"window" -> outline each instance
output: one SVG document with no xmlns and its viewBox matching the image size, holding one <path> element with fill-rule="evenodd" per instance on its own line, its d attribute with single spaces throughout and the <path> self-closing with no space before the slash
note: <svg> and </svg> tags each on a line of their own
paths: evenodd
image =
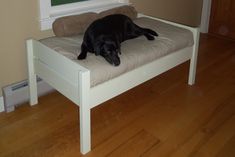
<svg viewBox="0 0 235 157">
<path fill-rule="evenodd" d="M 65 4 L 77 2 L 85 1 L 87 0 L 51 0 L 51 6 L 53 6 Z"/>
<path fill-rule="evenodd" d="M 41 30 L 44 30 L 51 29 L 53 21 L 57 18 L 62 16 L 66 16 L 76 14 L 80 14 L 86 12 L 100 12 L 104 10 L 120 6 L 129 4 L 129 0 L 39 0 L 40 4 L 40 24 Z"/>
</svg>

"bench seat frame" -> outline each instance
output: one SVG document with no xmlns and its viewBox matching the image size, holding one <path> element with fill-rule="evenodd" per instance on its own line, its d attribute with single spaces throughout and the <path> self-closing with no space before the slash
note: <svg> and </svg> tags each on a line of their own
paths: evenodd
<svg viewBox="0 0 235 157">
<path fill-rule="evenodd" d="M 55 51 L 47 47 L 38 41 L 30 38 L 26 43 L 27 47 L 28 75 L 30 96 L 30 105 L 34 105 L 38 103 L 37 84 L 37 75 L 54 88 L 76 104 L 79 108 L 80 123 L 80 150 L 82 154 L 85 154 L 91 150 L 91 130 L 90 113 L 92 108 L 142 83 L 153 78 L 166 71 L 175 67 L 180 64 L 190 60 L 188 84 L 193 85 L 195 81 L 199 39 L 199 28 L 195 28 L 183 25 L 152 17 L 139 14 L 138 17 L 147 17 L 173 25 L 190 30 L 193 34 L 194 40 L 194 45 L 177 51 L 160 58 L 110 80 L 91 88 L 90 85 L 90 71 L 78 64 Z"/>
</svg>

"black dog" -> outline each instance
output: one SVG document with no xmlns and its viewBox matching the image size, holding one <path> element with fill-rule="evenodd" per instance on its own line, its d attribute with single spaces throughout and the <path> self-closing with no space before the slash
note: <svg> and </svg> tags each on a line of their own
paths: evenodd
<svg viewBox="0 0 235 157">
<path fill-rule="evenodd" d="M 104 57 L 109 63 L 117 67 L 120 63 L 120 59 L 118 55 L 119 54 L 121 54 L 120 47 L 121 42 L 125 41 L 126 40 L 135 38 L 139 36 L 143 35 L 149 40 L 155 40 L 154 36 L 158 36 L 158 34 L 154 31 L 150 29 L 140 27 L 134 23 L 132 21 L 130 18 L 124 15 L 120 14 L 113 14 L 97 20 L 92 23 L 91 24 L 87 29 L 84 35 L 83 42 L 81 46 L 81 52 L 79 56 L 78 55 L 78 60 L 85 59 L 87 55 L 87 52 L 95 53 L 95 55 L 100 55 Z"/>
</svg>

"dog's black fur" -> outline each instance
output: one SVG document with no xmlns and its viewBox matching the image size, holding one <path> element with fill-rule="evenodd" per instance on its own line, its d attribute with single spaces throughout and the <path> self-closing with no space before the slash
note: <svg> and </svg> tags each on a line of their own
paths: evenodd
<svg viewBox="0 0 235 157">
<path fill-rule="evenodd" d="M 112 14 L 114 15 L 109 15 L 105 17 L 94 21 L 87 29 L 84 35 L 83 42 L 81 46 L 81 52 L 79 56 L 78 55 L 78 60 L 85 59 L 87 55 L 87 52 L 95 53 L 95 55 L 100 55 L 106 59 L 109 63 L 117 67 L 120 63 L 120 59 L 118 55 L 119 54 L 121 54 L 120 46 L 121 42 L 122 42 L 126 40 L 135 38 L 140 36 L 143 35 L 149 40 L 155 40 L 154 36 L 158 36 L 158 34 L 154 31 L 150 29 L 146 28 L 142 28 L 134 23 L 133 22 L 130 18 L 124 15 L 120 14 Z"/>
</svg>

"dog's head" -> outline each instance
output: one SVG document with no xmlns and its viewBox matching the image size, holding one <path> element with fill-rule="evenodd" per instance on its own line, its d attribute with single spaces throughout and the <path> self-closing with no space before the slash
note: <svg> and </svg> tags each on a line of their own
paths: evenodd
<svg viewBox="0 0 235 157">
<path fill-rule="evenodd" d="M 120 65 L 120 61 L 119 54 L 121 54 L 120 49 L 120 44 L 116 42 L 113 40 L 106 39 L 106 40 L 97 41 L 94 48 L 95 50 L 95 55 L 99 55 L 105 58 L 105 60 L 109 62 L 111 64 L 115 66 L 116 66 Z"/>
</svg>

